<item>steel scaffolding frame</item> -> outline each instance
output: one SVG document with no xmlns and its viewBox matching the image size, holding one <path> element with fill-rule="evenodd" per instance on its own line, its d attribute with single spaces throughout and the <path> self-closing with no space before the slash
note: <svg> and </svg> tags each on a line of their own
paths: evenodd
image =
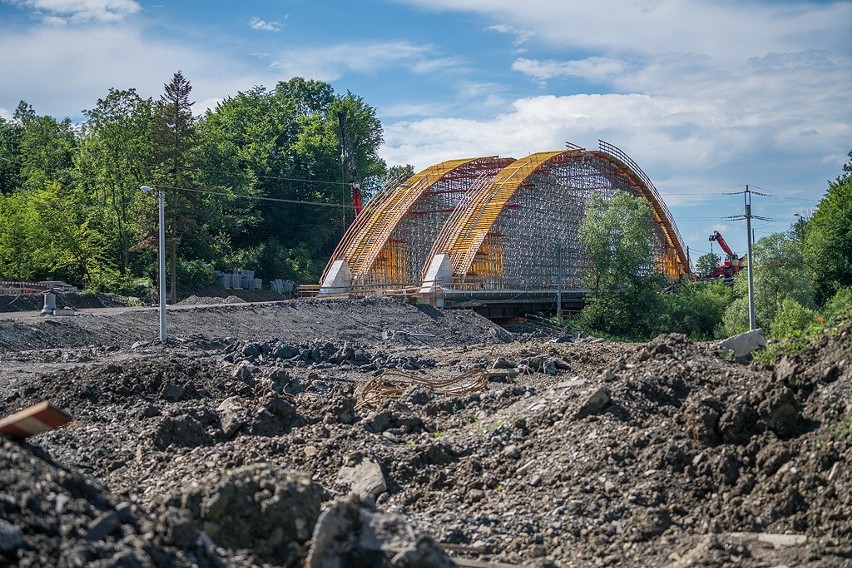
<svg viewBox="0 0 852 568">
<path fill-rule="evenodd" d="M 562 289 L 581 289 L 581 275 L 589 264 L 580 247 L 578 233 L 588 199 L 595 193 L 609 199 L 618 189 L 649 200 L 654 213 L 653 246 L 659 268 L 673 281 L 688 272 L 688 261 L 682 241 L 670 213 L 649 179 L 624 152 L 601 140 L 597 152 L 570 145 L 567 150 L 533 154 L 521 159 L 490 157 L 446 161 L 421 171 L 397 187 L 387 187 L 371 200 L 347 232 L 327 265 L 322 283 L 334 262 L 344 261 L 351 274 L 351 290 L 419 287 L 436 255 L 446 254 L 452 269 L 451 287 L 458 289 L 530 290 L 555 288 L 560 280 Z"/>
</svg>

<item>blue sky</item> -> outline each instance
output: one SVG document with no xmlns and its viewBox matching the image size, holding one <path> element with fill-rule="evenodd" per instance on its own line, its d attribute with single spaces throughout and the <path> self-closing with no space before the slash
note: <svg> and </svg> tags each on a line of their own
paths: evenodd
<svg viewBox="0 0 852 568">
<path fill-rule="evenodd" d="M 830 180 L 838 176 L 852 146 L 852 2 L 653 0 L 574 2 L 566 0 L 277 0 L 239 2 L 112 0 L 0 0 L 0 115 L 9 118 L 19 100 L 27 100 L 37 113 L 77 119 L 111 88 L 136 88 L 141 95 L 155 97 L 179 68 L 192 83 L 197 113 L 236 92 L 298 76 L 329 81 L 340 94 L 349 90 L 376 108 L 386 131 L 381 155 L 390 165 L 412 163 L 417 170 L 446 159 L 480 155 L 523 156 L 533 152 L 564 148 L 565 141 L 595 149 L 599 137 L 623 149 L 650 176 L 668 205 L 694 259 L 711 249 L 706 236 L 719 229 L 737 252 L 745 253 L 745 223 L 723 219 L 743 212 L 742 196 L 727 196 L 749 184 L 772 197 L 754 197 L 754 212 L 774 221 L 756 223 L 757 238 L 782 230 L 815 207 Z"/>
</svg>

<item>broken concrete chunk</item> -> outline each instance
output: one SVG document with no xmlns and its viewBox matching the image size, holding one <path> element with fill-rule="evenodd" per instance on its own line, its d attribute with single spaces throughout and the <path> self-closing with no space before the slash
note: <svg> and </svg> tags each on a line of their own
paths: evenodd
<svg viewBox="0 0 852 568">
<path fill-rule="evenodd" d="M 767 342 L 764 334 L 761 329 L 757 329 L 728 338 L 718 345 L 722 350 L 731 353 L 735 359 L 746 357 L 756 350 L 766 346 Z"/>
<path fill-rule="evenodd" d="M 607 389 L 603 387 L 600 387 L 589 395 L 585 402 L 575 414 L 574 419 L 581 419 L 592 414 L 596 413 L 607 405 L 611 401 L 611 396 Z"/>
<path fill-rule="evenodd" d="M 387 485 L 379 463 L 371 459 L 366 459 L 357 465 L 352 467 L 343 467 L 339 472 L 336 481 L 338 485 L 349 487 L 350 491 L 363 499 L 370 498 L 376 498 L 387 490 Z"/>
<path fill-rule="evenodd" d="M 304 565 L 308 568 L 376 567 L 393 568 L 450 568 L 456 565 L 436 541 L 429 536 L 417 533 L 412 526 L 396 515 L 381 512 L 352 501 L 338 501 L 322 513 L 316 525 L 312 539 L 313 545 Z"/>
</svg>

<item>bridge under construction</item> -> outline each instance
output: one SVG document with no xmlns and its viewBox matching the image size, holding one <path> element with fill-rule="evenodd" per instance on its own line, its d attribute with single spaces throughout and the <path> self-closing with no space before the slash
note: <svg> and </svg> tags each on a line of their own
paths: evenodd
<svg viewBox="0 0 852 568">
<path fill-rule="evenodd" d="M 617 189 L 647 200 L 653 208 L 653 248 L 659 269 L 673 281 L 689 273 L 689 258 L 671 214 L 648 177 L 623 151 L 601 140 L 597 150 L 588 150 L 569 144 L 566 150 L 535 153 L 523 158 L 480 157 L 445 161 L 427 168 L 398 185 L 387 186 L 371 200 L 349 228 L 330 258 L 320 281 L 319 295 L 365 295 L 398 293 L 412 295 L 437 306 L 472 306 L 492 317 L 509 317 L 525 310 L 545 311 L 557 302 L 570 308 L 580 306 L 585 292 L 580 278 L 589 263 L 580 246 L 578 232 L 588 198 L 595 193 L 609 199 Z"/>
</svg>

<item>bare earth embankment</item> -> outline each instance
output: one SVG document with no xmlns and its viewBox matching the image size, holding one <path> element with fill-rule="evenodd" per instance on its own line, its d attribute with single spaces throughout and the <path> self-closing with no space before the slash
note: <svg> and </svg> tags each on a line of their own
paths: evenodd
<svg viewBox="0 0 852 568">
<path fill-rule="evenodd" d="M 852 566 L 852 344 L 849 327 L 773 367 L 731 362 L 711 344 L 694 344 L 679 335 L 662 336 L 643 346 L 586 340 L 553 344 L 542 333 L 513 335 L 471 312 L 434 310 L 385 299 L 178 306 L 169 310 L 170 344 L 158 344 L 157 310 L 117 308 L 82 310 L 77 317 L 40 318 L 33 312 L 0 315 L 0 416 L 47 398 L 75 415 L 72 424 L 21 443 L 0 440 L 0 565 L 37 566 L 456 566 Z"/>
</svg>

